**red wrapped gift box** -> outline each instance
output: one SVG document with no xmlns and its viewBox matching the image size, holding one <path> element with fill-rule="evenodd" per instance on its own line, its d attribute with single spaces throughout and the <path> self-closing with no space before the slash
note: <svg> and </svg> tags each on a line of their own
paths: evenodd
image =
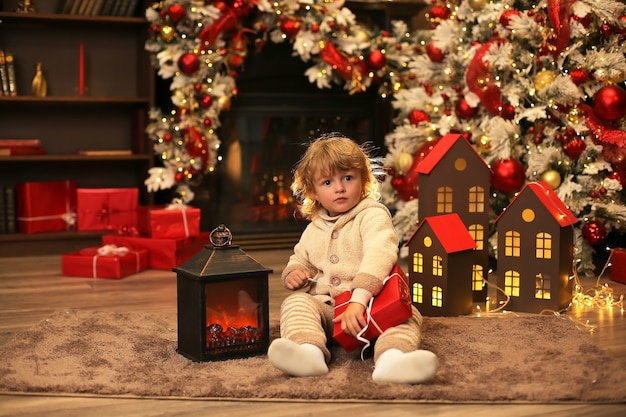
<svg viewBox="0 0 626 417">
<path fill-rule="evenodd" d="M 126 227 L 137 227 L 138 188 L 77 188 L 77 227 L 78 231 L 98 231 L 116 229 Z"/>
<path fill-rule="evenodd" d="M 62 255 L 62 275 L 67 276 L 102 278 L 120 278 L 140 272 L 147 269 L 148 261 L 148 251 L 144 250 L 131 250 L 125 247 L 105 246 L 100 248 L 94 247 L 86 248 L 76 252 Z"/>
<path fill-rule="evenodd" d="M 75 181 L 65 181 L 31 182 L 15 184 L 17 228 L 18 232 L 28 234 L 75 229 L 77 202 L 77 185 Z"/>
<path fill-rule="evenodd" d="M 626 284 L 626 248 L 616 248 L 612 250 L 610 260 L 611 264 L 609 272 L 610 274 L 610 279 L 614 281 Z"/>
<path fill-rule="evenodd" d="M 174 239 L 168 238 L 164 238 L 160 239 L 140 236 L 106 235 L 102 237 L 103 244 L 111 244 L 128 247 L 135 250 L 139 250 L 144 249 L 148 251 L 148 267 L 152 269 L 159 269 L 170 270 L 175 267 L 180 265 L 187 260 L 200 251 L 205 245 L 209 244 L 209 232 L 204 232 L 195 237 Z"/>
<path fill-rule="evenodd" d="M 182 238 L 198 236 L 200 233 L 200 217 L 201 213 L 200 209 L 180 204 L 170 204 L 172 205 L 146 206 L 139 206 L 138 211 L 138 228 L 142 235 L 148 236 L 154 238 Z"/>
<path fill-rule="evenodd" d="M 412 306 L 408 284 L 408 279 L 400 267 L 396 265 L 384 285 L 380 293 L 372 299 L 368 308 L 370 317 L 369 323 L 361 338 L 371 341 L 380 335 L 384 330 L 404 322 L 412 315 Z M 350 352 L 359 347 L 364 346 L 365 342 L 343 332 L 341 328 L 341 323 L 335 323 L 333 331 L 333 338 L 343 347 L 346 352 Z M 341 314 L 348 306 L 351 296 L 351 292 L 347 291 L 335 297 L 335 316 Z M 365 316 L 367 320 L 368 311 L 366 310 Z"/>
</svg>

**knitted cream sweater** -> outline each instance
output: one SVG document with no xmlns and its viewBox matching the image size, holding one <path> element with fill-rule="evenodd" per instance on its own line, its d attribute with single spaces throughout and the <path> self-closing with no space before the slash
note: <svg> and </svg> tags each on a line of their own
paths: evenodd
<svg viewBox="0 0 626 417">
<path fill-rule="evenodd" d="M 308 288 L 308 292 L 326 302 L 332 300 L 339 294 L 347 290 L 353 290 L 351 300 L 366 305 L 371 297 L 379 293 L 385 279 L 398 259 L 398 237 L 393 225 L 389 211 L 384 205 L 367 197 L 349 211 L 335 218 L 329 218 L 325 210 L 314 217 L 304 231 L 294 248 L 294 252 L 282 273 L 283 282 L 290 272 L 298 268 L 309 271 L 314 281 Z"/>
</svg>

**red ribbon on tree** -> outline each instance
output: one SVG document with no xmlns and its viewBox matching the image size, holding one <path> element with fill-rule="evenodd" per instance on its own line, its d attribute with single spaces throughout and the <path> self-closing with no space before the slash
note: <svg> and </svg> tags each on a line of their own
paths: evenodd
<svg viewBox="0 0 626 417">
<path fill-rule="evenodd" d="M 199 130 L 192 126 L 186 129 L 185 140 L 185 147 L 189 155 L 194 158 L 200 158 L 202 162 L 202 166 L 201 170 L 204 172 L 208 165 L 209 153 L 208 144 L 206 139 Z"/>
<path fill-rule="evenodd" d="M 586 123 L 593 134 L 593 142 L 597 145 L 603 145 L 602 156 L 611 163 L 618 165 L 626 161 L 626 131 L 611 128 L 596 117 L 591 106 L 584 104 L 578 104 L 585 111 L 586 117 Z"/>
<path fill-rule="evenodd" d="M 491 40 L 481 46 L 477 51 L 469 65 L 466 74 L 466 82 L 469 89 L 478 96 L 483 106 L 494 116 L 500 116 L 503 108 L 503 101 L 500 89 L 495 82 L 491 81 L 489 69 L 483 59 L 493 43 L 500 43 L 503 41 L 497 40 Z"/>
<path fill-rule="evenodd" d="M 219 18 L 210 25 L 204 28 L 198 36 L 198 39 L 201 41 L 200 50 L 206 50 L 210 48 L 221 33 L 233 30 L 237 27 L 240 18 L 245 16 L 250 13 L 251 8 L 250 6 L 256 3 L 254 0 L 229 0 L 225 2 L 217 2 L 216 5 L 222 12 Z"/>
<path fill-rule="evenodd" d="M 548 17 L 555 31 L 556 35 L 555 49 L 553 52 L 554 57 L 564 50 L 570 40 L 570 9 L 575 0 L 547 0 L 547 7 Z"/>
<path fill-rule="evenodd" d="M 366 65 L 362 62 L 354 64 L 344 55 L 338 51 L 332 41 L 326 41 L 319 54 L 320 58 L 333 67 L 333 70 L 337 72 L 341 77 L 347 81 L 351 81 L 353 87 L 353 91 L 358 90 L 363 91 L 365 88 L 362 83 L 362 77 L 367 71 Z"/>
</svg>

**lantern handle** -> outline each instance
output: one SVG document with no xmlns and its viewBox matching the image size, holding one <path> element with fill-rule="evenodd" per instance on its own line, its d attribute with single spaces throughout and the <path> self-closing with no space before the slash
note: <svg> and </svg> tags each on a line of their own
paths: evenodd
<svg viewBox="0 0 626 417">
<path fill-rule="evenodd" d="M 219 226 L 212 230 L 209 236 L 209 240 L 213 246 L 218 247 L 230 246 L 232 239 L 232 233 L 224 224 L 220 224 Z"/>
</svg>

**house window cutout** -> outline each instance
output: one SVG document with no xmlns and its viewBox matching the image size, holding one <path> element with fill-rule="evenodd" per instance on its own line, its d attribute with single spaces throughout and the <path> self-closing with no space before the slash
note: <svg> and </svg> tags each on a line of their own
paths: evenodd
<svg viewBox="0 0 626 417">
<path fill-rule="evenodd" d="M 443 266 L 442 261 L 443 261 L 441 256 L 435 255 L 432 259 L 433 264 L 432 265 L 432 275 L 440 277 L 443 276 Z"/>
<path fill-rule="evenodd" d="M 520 257 L 520 252 L 521 242 L 520 233 L 515 231 L 507 231 L 505 234 L 505 247 L 504 251 L 505 256 L 510 257 Z"/>
<path fill-rule="evenodd" d="M 472 238 L 476 244 L 475 250 L 482 251 L 484 247 L 483 245 L 484 237 L 484 227 L 480 224 L 473 224 L 468 227 L 468 231 Z"/>
<path fill-rule="evenodd" d="M 464 171 L 467 167 L 467 161 L 463 158 L 457 158 L 454 163 L 454 166 L 456 170 L 460 172 Z"/>
<path fill-rule="evenodd" d="M 435 286 L 432 289 L 432 306 L 435 307 L 442 307 L 443 292 L 441 287 Z"/>
<path fill-rule="evenodd" d="M 452 207 L 453 197 L 453 191 L 451 187 L 444 186 L 437 189 L 437 208 L 436 210 L 438 214 L 448 213 L 452 213 L 453 209 Z"/>
<path fill-rule="evenodd" d="M 471 213 L 483 213 L 485 210 L 485 198 L 484 189 L 478 186 L 470 187 L 469 194 L 469 204 L 468 211 Z"/>
<path fill-rule="evenodd" d="M 423 273 L 423 254 L 417 252 L 413 254 L 413 272 L 418 273 Z"/>
<path fill-rule="evenodd" d="M 545 279 L 541 273 L 536 274 L 535 287 L 535 298 L 540 299 L 548 300 L 551 298 L 550 287 L 550 279 Z"/>
<path fill-rule="evenodd" d="M 552 236 L 548 233 L 543 232 L 537 234 L 536 239 L 536 259 L 552 259 Z"/>
<path fill-rule="evenodd" d="M 504 291 L 505 289 L 505 294 L 511 297 L 519 297 L 520 293 L 520 277 L 519 273 L 515 271 L 510 270 L 505 272 L 504 278 L 505 286 Z"/>
<path fill-rule="evenodd" d="M 413 286 L 413 297 L 412 302 L 422 304 L 423 302 L 423 285 L 420 283 L 414 283 Z"/>
<path fill-rule="evenodd" d="M 521 215 L 523 220 L 528 223 L 529 223 L 533 222 L 535 218 L 535 214 L 534 210 L 530 209 L 531 208 L 527 208 L 523 210 Z"/>
<path fill-rule="evenodd" d="M 484 283 L 483 267 L 480 265 L 475 264 L 473 265 L 472 276 L 472 290 L 475 291 L 480 291 L 483 289 Z"/>
</svg>

